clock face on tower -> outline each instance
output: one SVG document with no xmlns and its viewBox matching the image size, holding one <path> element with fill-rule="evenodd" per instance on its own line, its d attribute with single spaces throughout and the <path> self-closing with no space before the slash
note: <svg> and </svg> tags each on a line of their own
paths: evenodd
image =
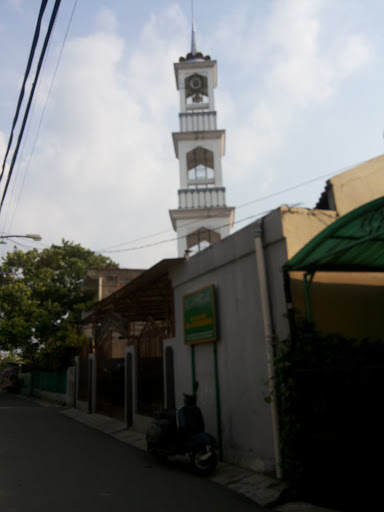
<svg viewBox="0 0 384 512">
<path fill-rule="evenodd" d="M 196 73 L 186 78 L 185 82 L 186 92 L 186 98 L 190 103 L 197 104 L 202 103 L 208 101 L 207 78 Z"/>
<path fill-rule="evenodd" d="M 193 76 L 189 78 L 189 82 L 190 88 L 196 92 L 200 91 L 202 87 L 202 79 L 201 77 L 197 75 L 193 75 Z"/>
</svg>

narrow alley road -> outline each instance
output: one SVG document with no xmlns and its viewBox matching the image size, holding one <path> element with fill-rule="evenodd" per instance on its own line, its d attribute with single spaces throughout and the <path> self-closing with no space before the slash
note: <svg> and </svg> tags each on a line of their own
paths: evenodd
<svg viewBox="0 0 384 512">
<path fill-rule="evenodd" d="M 147 511 L 184 511 L 254 512 L 264 510 L 245 498 L 211 482 L 172 465 L 162 466 L 154 463 L 146 453 L 74 421 L 61 414 L 59 408 L 50 406 L 44 407 L 30 400 L 0 391 L 0 512 L 65 512 L 90 511 L 94 512 Z"/>
</svg>

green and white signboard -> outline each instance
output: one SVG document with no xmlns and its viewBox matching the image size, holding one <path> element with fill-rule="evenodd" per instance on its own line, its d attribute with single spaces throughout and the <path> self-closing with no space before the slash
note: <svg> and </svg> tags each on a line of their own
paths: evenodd
<svg viewBox="0 0 384 512">
<path fill-rule="evenodd" d="M 211 285 L 193 293 L 188 294 L 183 297 L 184 313 L 184 335 L 186 344 L 192 344 L 208 342 L 212 342 L 217 340 L 217 327 L 215 301 L 215 287 Z"/>
</svg>

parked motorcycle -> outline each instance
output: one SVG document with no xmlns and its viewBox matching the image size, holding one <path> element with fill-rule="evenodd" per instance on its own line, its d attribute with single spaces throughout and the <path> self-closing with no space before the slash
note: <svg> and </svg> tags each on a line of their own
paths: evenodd
<svg viewBox="0 0 384 512">
<path fill-rule="evenodd" d="M 19 392 L 20 386 L 19 377 L 18 379 L 17 370 L 12 367 L 8 367 L 0 373 L 0 387 L 4 390 L 15 393 Z"/>
<path fill-rule="evenodd" d="M 169 456 L 184 455 L 189 455 L 191 464 L 194 471 L 200 475 L 207 475 L 213 472 L 217 464 L 217 442 L 213 436 L 205 432 L 205 428 L 203 416 L 200 409 L 196 404 L 196 396 L 184 394 L 184 405 L 177 409 L 164 409 L 155 415 L 155 419 L 153 420 L 146 433 L 147 451 L 154 456 L 165 462 Z"/>
</svg>

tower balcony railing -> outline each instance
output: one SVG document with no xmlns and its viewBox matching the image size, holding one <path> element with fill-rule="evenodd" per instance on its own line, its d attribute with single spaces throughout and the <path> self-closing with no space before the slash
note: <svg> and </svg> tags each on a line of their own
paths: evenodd
<svg viewBox="0 0 384 512">
<path fill-rule="evenodd" d="M 197 188 L 181 189 L 178 191 L 179 199 L 179 208 L 187 209 L 202 208 L 211 208 L 226 207 L 225 191 L 225 187 L 214 187 L 210 188 Z"/>
<path fill-rule="evenodd" d="M 209 131 L 217 129 L 216 115 L 216 111 L 210 111 L 206 112 L 179 113 L 180 125 L 180 132 L 195 131 Z"/>
</svg>

